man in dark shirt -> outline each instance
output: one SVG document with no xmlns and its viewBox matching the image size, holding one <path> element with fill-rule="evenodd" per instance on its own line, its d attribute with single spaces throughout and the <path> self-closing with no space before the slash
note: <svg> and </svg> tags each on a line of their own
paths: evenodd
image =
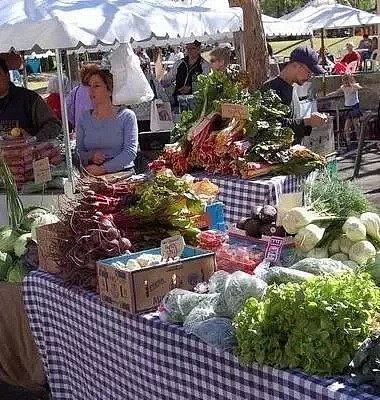
<svg viewBox="0 0 380 400">
<path fill-rule="evenodd" d="M 295 134 L 295 143 L 299 144 L 304 136 L 310 135 L 312 127 L 324 126 L 328 121 L 327 115 L 319 113 L 314 113 L 305 118 L 301 114 L 301 109 L 299 99 L 293 85 L 296 83 L 301 86 L 306 82 L 310 80 L 313 74 L 319 75 L 324 73 L 323 68 L 318 63 L 318 55 L 313 49 L 305 47 L 298 47 L 292 51 L 289 62 L 285 66 L 280 73 L 280 75 L 264 83 L 261 89 L 263 91 L 273 89 L 281 99 L 283 103 L 290 107 L 290 112 L 288 117 L 282 120 L 283 125 L 291 127 Z"/>
<path fill-rule="evenodd" d="M 198 74 L 208 74 L 210 70 L 210 65 L 201 57 L 201 43 L 195 39 L 195 41 L 186 45 L 186 51 L 187 55 L 183 58 L 174 63 L 173 67 L 171 69 L 161 80 L 162 86 L 167 87 L 174 82 L 175 83 L 175 87 L 173 95 L 175 105 L 178 105 L 177 100 L 178 95 L 189 95 L 193 93 L 193 87 L 196 82 Z"/>
<path fill-rule="evenodd" d="M 47 140 L 57 137 L 61 132 L 61 125 L 54 113 L 38 94 L 33 91 L 20 87 L 16 87 L 10 80 L 8 67 L 5 61 L 0 58 L 0 132 L 10 133 L 11 128 L 18 127 L 40 140 Z"/>
</svg>

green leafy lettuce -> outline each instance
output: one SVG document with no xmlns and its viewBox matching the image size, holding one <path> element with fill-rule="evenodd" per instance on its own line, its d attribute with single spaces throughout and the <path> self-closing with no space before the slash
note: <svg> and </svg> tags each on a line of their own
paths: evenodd
<svg viewBox="0 0 380 400">
<path fill-rule="evenodd" d="M 301 284 L 291 283 L 270 287 L 264 303 L 252 298 L 247 301 L 244 308 L 237 316 L 234 322 L 238 343 L 238 355 L 244 363 L 256 362 L 284 368 L 301 368 L 310 374 L 329 375 L 341 372 L 345 369 L 362 341 L 368 336 L 380 304 L 380 291 L 367 273 L 359 274 L 348 273 L 336 276 L 317 277 Z"/>
</svg>

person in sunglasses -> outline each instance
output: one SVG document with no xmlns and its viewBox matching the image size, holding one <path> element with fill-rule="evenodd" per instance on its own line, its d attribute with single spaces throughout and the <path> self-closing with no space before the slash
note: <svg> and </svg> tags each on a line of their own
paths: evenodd
<svg viewBox="0 0 380 400">
<path fill-rule="evenodd" d="M 283 125 L 291 127 L 295 134 L 294 144 L 300 144 L 304 136 L 310 135 L 312 127 L 319 127 L 327 124 L 329 117 L 325 114 L 316 112 L 305 118 L 301 113 L 301 108 L 299 99 L 293 85 L 297 84 L 301 86 L 308 81 L 315 75 L 322 75 L 325 71 L 318 63 L 318 55 L 316 51 L 307 47 L 298 47 L 290 53 L 290 60 L 283 68 L 278 76 L 267 81 L 263 84 L 260 90 L 263 91 L 273 89 L 281 99 L 283 103 L 290 107 L 290 111 L 288 116 L 282 120 Z"/>
</svg>

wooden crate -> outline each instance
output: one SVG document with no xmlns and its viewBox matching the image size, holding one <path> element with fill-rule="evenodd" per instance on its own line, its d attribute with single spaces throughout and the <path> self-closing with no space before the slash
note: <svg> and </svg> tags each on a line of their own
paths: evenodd
<svg viewBox="0 0 380 400">
<path fill-rule="evenodd" d="M 173 288 L 179 288 L 192 290 L 196 284 L 203 281 L 207 281 L 215 270 L 215 257 L 214 253 L 208 251 L 186 246 L 182 255 L 181 259 L 177 262 L 148 267 L 139 270 L 127 271 L 111 265 L 117 261 L 125 263 L 130 259 L 133 259 L 142 254 L 160 254 L 160 248 L 153 249 L 136 253 L 116 257 L 104 260 L 98 261 L 97 265 L 98 279 L 98 284 L 101 300 L 106 303 L 133 314 L 157 309 L 163 297 Z"/>
</svg>

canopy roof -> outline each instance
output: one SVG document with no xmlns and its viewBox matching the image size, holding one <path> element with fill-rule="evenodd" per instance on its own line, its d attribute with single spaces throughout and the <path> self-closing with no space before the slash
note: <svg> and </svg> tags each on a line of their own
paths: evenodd
<svg viewBox="0 0 380 400">
<path fill-rule="evenodd" d="M 152 37 L 186 38 L 221 33 L 232 32 L 240 30 L 242 26 L 242 10 L 238 8 L 220 8 L 216 10 L 203 6 L 188 6 L 167 0 L 20 0 L 1 0 L 0 5 L 0 51 L 7 51 L 13 47 L 19 50 L 27 50 L 37 46 L 42 49 L 63 48 L 72 48 L 82 45 L 94 46 L 98 43 L 112 44 L 116 41 L 121 42 L 139 41 L 148 39 Z"/>
<path fill-rule="evenodd" d="M 294 23 L 299 21 L 303 21 L 311 24 L 314 30 L 321 29 L 334 29 L 375 24 L 380 24 L 380 16 L 337 3 L 333 0 L 315 0 L 310 2 L 302 8 L 296 10 L 280 18 L 283 20 Z"/>
<path fill-rule="evenodd" d="M 312 27 L 310 24 L 306 23 L 301 20 L 296 23 L 292 22 L 283 21 L 279 19 L 275 18 L 262 14 L 262 18 L 264 29 L 265 34 L 267 37 L 290 36 L 301 36 L 308 35 L 312 34 Z M 215 9 L 229 9 L 229 0 L 182 0 L 182 4 L 190 6 L 195 6 L 207 7 Z M 180 0 L 171 0 L 175 4 L 179 4 L 176 2 Z"/>
</svg>

